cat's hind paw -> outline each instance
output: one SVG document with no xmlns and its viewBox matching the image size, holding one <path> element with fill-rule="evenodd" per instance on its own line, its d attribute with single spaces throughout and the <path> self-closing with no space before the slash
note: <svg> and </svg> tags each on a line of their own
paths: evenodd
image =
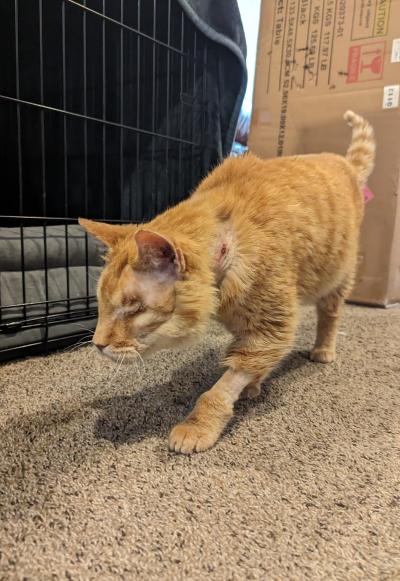
<svg viewBox="0 0 400 581">
<path fill-rule="evenodd" d="M 335 351 L 331 349 L 321 348 L 315 348 L 311 351 L 310 355 L 310 359 L 315 362 L 324 363 L 331 363 L 335 360 L 336 356 Z"/>
</svg>

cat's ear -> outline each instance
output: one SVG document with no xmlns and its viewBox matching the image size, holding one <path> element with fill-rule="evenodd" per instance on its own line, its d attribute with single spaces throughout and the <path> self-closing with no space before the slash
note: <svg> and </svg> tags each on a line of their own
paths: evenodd
<svg viewBox="0 0 400 581">
<path fill-rule="evenodd" d="M 97 238 L 107 246 L 111 247 L 118 242 L 118 241 L 134 231 L 135 227 L 134 225 L 117 225 L 98 222 L 82 218 L 78 218 L 78 223 L 90 234 Z"/>
<path fill-rule="evenodd" d="M 177 248 L 168 240 L 163 236 L 154 232 L 145 230 L 138 230 L 135 235 L 135 240 L 137 245 L 139 257 L 138 264 L 141 269 L 145 270 L 161 272 L 175 276 L 177 279 L 185 270 L 185 263 L 184 256 L 181 250 Z"/>
</svg>

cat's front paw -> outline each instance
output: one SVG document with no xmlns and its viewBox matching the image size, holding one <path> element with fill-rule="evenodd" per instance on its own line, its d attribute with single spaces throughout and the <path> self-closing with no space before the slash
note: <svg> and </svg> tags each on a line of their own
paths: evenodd
<svg viewBox="0 0 400 581">
<path fill-rule="evenodd" d="M 194 452 L 201 452 L 206 450 L 213 446 L 219 437 L 220 431 L 218 430 L 214 430 L 207 426 L 195 424 L 188 421 L 184 421 L 173 428 L 169 437 L 169 450 L 185 454 L 190 454 Z"/>
<path fill-rule="evenodd" d="M 226 403 L 225 398 L 211 390 L 202 394 L 198 400 L 194 409 L 184 421 L 174 427 L 170 433 L 169 442 L 169 449 L 172 451 L 188 454 L 207 450 L 215 444 L 229 420 L 232 416 L 233 408 L 232 404 Z"/>
<path fill-rule="evenodd" d="M 334 361 L 336 357 L 335 351 L 331 349 L 321 348 L 315 348 L 311 351 L 310 355 L 310 359 L 315 362 L 326 363 L 330 363 Z"/>
</svg>

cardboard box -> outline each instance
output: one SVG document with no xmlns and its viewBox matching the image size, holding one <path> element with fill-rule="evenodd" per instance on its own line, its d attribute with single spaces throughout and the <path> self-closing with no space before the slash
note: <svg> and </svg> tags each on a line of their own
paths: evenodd
<svg viewBox="0 0 400 581">
<path fill-rule="evenodd" d="M 374 192 L 374 199 L 367 204 L 360 245 L 360 265 L 358 279 L 351 298 L 356 302 L 385 306 L 400 302 L 400 35 L 400 0 L 263 0 L 261 12 L 252 121 L 249 139 L 249 148 L 261 157 L 328 151 L 344 154 L 350 142 L 350 131 L 343 119 L 343 114 L 348 108 L 368 118 L 374 127 L 378 146 L 375 170 L 367 186 Z"/>
</svg>

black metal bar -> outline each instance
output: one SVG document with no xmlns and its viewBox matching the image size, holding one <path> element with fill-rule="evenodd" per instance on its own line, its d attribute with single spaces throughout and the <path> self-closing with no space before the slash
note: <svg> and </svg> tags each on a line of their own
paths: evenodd
<svg viewBox="0 0 400 581">
<path fill-rule="evenodd" d="M 140 135 L 138 131 L 136 135 L 136 184 L 135 207 L 135 221 L 141 213 L 143 206 L 143 192 L 141 186 L 141 173 L 140 150 Z M 140 124 L 140 92 L 141 70 L 141 37 L 138 33 L 137 40 L 137 93 L 136 122 L 138 128 Z M 139 29 L 141 25 L 141 0 L 138 0 L 137 14 L 138 28 Z"/>
<path fill-rule="evenodd" d="M 21 268 L 22 296 L 22 300 L 23 304 L 21 305 L 24 318 L 26 318 L 26 305 L 25 307 L 26 299 L 26 286 L 25 269 L 24 234 L 23 223 L 21 219 L 20 226 L 20 248 Z"/>
<path fill-rule="evenodd" d="M 154 136 L 163 139 L 167 139 L 171 141 L 180 142 L 190 145 L 193 143 L 188 140 L 176 138 L 177 137 L 157 133 L 137 127 L 130 126 L 125 124 L 122 125 L 116 122 L 111 121 L 90 116 L 86 116 L 82 114 L 53 107 L 19 99 L 5 95 L 0 94 L 0 98 L 8 101 L 15 102 L 20 104 L 44 109 L 45 110 L 51 111 L 77 118 L 86 119 L 90 121 L 101 123 L 105 125 L 121 128 L 150 136 Z"/>
<path fill-rule="evenodd" d="M 68 194 L 68 164 L 67 159 L 68 154 L 67 139 L 67 118 L 65 113 L 66 111 L 66 94 L 67 90 L 66 75 L 66 45 L 65 22 L 65 3 L 63 0 L 62 7 L 62 56 L 63 100 L 63 126 L 64 152 L 63 150 L 64 158 L 64 209 L 66 217 L 69 213 Z"/>
<path fill-rule="evenodd" d="M 179 170 L 178 172 L 179 192 L 179 196 L 182 197 L 183 186 L 182 184 L 184 183 L 182 169 L 182 145 L 184 141 L 182 138 L 183 126 L 183 113 L 182 109 L 183 101 L 183 58 L 184 36 L 184 15 L 182 11 L 181 18 L 181 46 L 180 69 L 180 97 L 179 95 L 180 102 L 179 106 L 180 110 L 179 137 L 179 143 L 178 166 Z"/>
<path fill-rule="evenodd" d="M 85 216 L 88 216 L 89 211 L 88 202 L 88 151 L 87 118 L 84 121 L 84 192 Z M 83 61 L 84 105 L 84 115 L 87 116 L 87 48 L 86 25 L 86 13 L 84 10 L 83 15 Z M 88 237 L 85 231 L 85 274 L 86 292 L 87 308 L 89 305 L 88 297 L 89 295 L 89 267 L 88 263 L 89 259 L 88 246 Z M 84 5 L 86 5 L 86 0 L 84 0 Z"/>
<path fill-rule="evenodd" d="M 88 214 L 88 145 L 87 122 L 87 49 L 86 26 L 86 12 L 83 12 L 83 82 L 83 88 L 84 110 L 84 117 L 85 115 L 84 124 L 84 206 L 85 216 L 89 215 Z M 84 4 L 86 4 L 86 0 L 84 0 Z"/>
<path fill-rule="evenodd" d="M 22 164 L 21 121 L 20 104 L 17 102 L 17 125 L 18 159 L 19 203 L 19 210 L 22 215 L 23 212 L 23 187 Z M 18 0 L 14 0 L 14 18 L 15 40 L 15 56 L 16 78 L 16 92 L 17 100 L 20 100 L 20 81 L 19 58 L 19 26 L 18 13 L 19 7 Z M 23 304 L 26 300 L 25 260 L 24 244 L 24 240 L 23 223 L 21 220 L 20 225 L 20 248 L 21 270 L 22 296 Z M 22 304 L 23 316 L 26 317 L 26 307 Z"/>
<path fill-rule="evenodd" d="M 68 224 L 65 224 L 65 249 L 66 271 L 66 288 L 68 305 L 68 309 L 70 309 L 70 287 L 69 266 L 69 241 Z"/>
<path fill-rule="evenodd" d="M 67 315 L 68 319 L 61 319 L 64 321 L 78 318 L 81 315 L 87 313 L 90 309 L 94 310 L 94 307 L 85 308 L 77 309 L 71 312 L 67 312 L 53 313 L 46 316 L 40 316 L 32 317 L 26 320 L 18 321 L 12 321 L 11 325 L 15 323 L 16 326 L 19 323 L 39 324 L 40 321 L 47 320 L 52 321 L 60 319 L 66 315 Z M 84 299 L 81 296 L 80 300 L 84 303 Z"/>
<path fill-rule="evenodd" d="M 38 328 L 45 327 L 47 331 L 47 327 L 56 324 L 69 323 L 75 319 L 84 320 L 84 316 L 92 318 L 97 315 L 97 308 L 90 308 L 78 309 L 72 313 L 66 313 L 64 312 L 51 314 L 47 316 L 36 317 L 29 319 L 17 320 L 3 323 L 0 329 L 0 334 L 6 335 L 17 331 L 26 330 L 30 328 Z M 44 340 L 45 342 L 48 338 L 47 332 Z"/>
<path fill-rule="evenodd" d="M 72 303 L 81 301 L 84 299 L 81 297 L 77 297 L 73 298 L 69 298 L 45 301 L 30 302 L 26 303 L 21 303 L 12 305 L 8 305 L 2 306 L 3 310 L 15 309 L 23 307 L 23 306 L 30 307 L 44 305 L 47 301 L 49 305 L 53 304 L 62 303 L 68 302 L 68 301 Z M 88 297 L 91 300 L 96 300 L 96 295 L 92 295 Z M 76 311 L 71 311 L 74 312 Z"/>
<path fill-rule="evenodd" d="M 61 319 L 64 321 L 78 318 L 80 315 L 87 313 L 90 309 L 94 310 L 94 307 L 85 307 L 71 312 L 67 312 L 53 313 L 47 316 L 42 316 L 32 317 L 26 320 L 14 321 L 10 322 L 9 326 L 11 329 L 13 325 L 17 326 L 19 324 L 38 324 L 42 321 L 46 321 L 47 320 L 51 321 L 58 320 L 67 315 L 68 319 Z M 5 329 L 8 325 L 7 323 L 4 326 Z M 79 299 L 83 302 L 83 298 Z"/>
<path fill-rule="evenodd" d="M 192 134 L 192 141 L 195 134 L 195 127 L 197 111 L 198 104 L 196 98 L 196 60 L 193 63 L 193 71 L 192 94 L 192 101 L 193 105 L 192 110 L 191 126 Z M 195 182 L 195 167 L 196 169 L 195 160 L 195 146 L 191 144 L 191 186 L 198 185 Z M 195 57 L 197 54 L 197 32 L 194 28 L 193 51 Z"/>
<path fill-rule="evenodd" d="M 106 178 L 107 180 L 106 171 L 106 127 L 105 123 L 106 117 L 106 69 L 105 46 L 106 42 L 105 27 L 105 19 L 103 19 L 102 24 L 102 120 L 103 124 L 102 129 L 102 169 L 103 203 L 103 218 L 106 219 Z M 103 0 L 103 13 L 105 16 L 105 0 Z"/>
<path fill-rule="evenodd" d="M 123 35 L 124 31 L 122 27 L 120 30 L 120 123 L 122 126 L 124 119 L 124 108 L 123 87 L 124 73 L 123 75 L 124 59 L 123 49 L 124 37 Z M 123 128 L 120 128 L 120 161 L 120 188 L 121 208 L 125 208 L 126 206 L 124 198 L 124 182 L 123 178 L 124 174 L 123 167 L 124 138 Z M 120 13 L 121 23 L 123 23 L 124 15 L 124 0 L 121 0 L 120 5 Z M 128 204 L 128 215 L 131 219 L 131 199 L 129 195 Z M 125 209 L 124 210 L 125 215 Z"/>
<path fill-rule="evenodd" d="M 22 214 L 23 212 L 23 189 L 22 166 L 22 156 L 21 133 L 21 124 L 20 105 L 21 104 L 17 103 L 17 129 L 18 151 L 18 168 L 19 190 L 19 209 Z"/>
<path fill-rule="evenodd" d="M 24 215 L 18 216 L 20 215 L 0 215 L 0 219 L 15 220 L 21 220 L 44 221 L 42 220 L 50 221 L 65 222 L 65 221 L 74 223 L 78 222 L 76 218 L 66 217 L 32 216 Z M 125 223 L 130 221 L 107 219 L 107 222 L 119 224 Z M 101 221 L 100 217 L 97 219 Z"/>
<path fill-rule="evenodd" d="M 65 215 L 69 216 L 68 189 L 68 149 L 67 126 L 67 118 L 65 114 L 63 116 L 63 150 L 64 172 L 64 207 Z M 66 45 L 65 22 L 65 3 L 63 0 L 62 7 L 62 61 L 63 109 L 66 110 L 66 97 L 67 93 L 66 72 Z M 66 272 L 66 289 L 68 301 L 68 310 L 70 310 L 70 283 L 69 260 L 69 247 L 68 226 L 66 223 L 65 228 L 65 260 L 66 264 L 65 268 Z"/>
<path fill-rule="evenodd" d="M 22 169 L 22 158 L 21 135 L 20 103 L 19 105 L 20 95 L 20 82 L 19 59 L 19 35 L 18 12 L 18 0 L 14 0 L 14 18 L 15 40 L 15 62 L 16 84 L 17 117 L 18 148 L 18 165 L 19 187 L 19 209 L 20 213 L 23 213 L 23 192 Z"/>
<path fill-rule="evenodd" d="M 46 175 L 46 159 L 44 116 L 44 111 L 42 108 L 40 111 L 41 137 L 42 188 L 42 203 L 44 217 L 47 213 Z M 48 326 L 49 306 L 48 302 L 49 298 L 48 269 L 47 240 L 47 223 L 44 221 L 43 228 L 43 235 L 44 267 L 45 299 L 45 315 L 46 319 L 45 332 L 45 341 L 48 337 Z M 41 104 L 44 105 L 44 81 L 43 58 L 43 9 L 42 0 L 39 0 L 39 44 L 40 66 L 40 96 Z"/>
<path fill-rule="evenodd" d="M 85 274 L 86 292 L 86 296 L 87 306 L 88 308 L 89 296 L 89 265 L 88 240 L 88 235 L 86 231 L 85 232 Z"/>
<path fill-rule="evenodd" d="M 48 267 L 47 244 L 47 226 L 46 222 L 43 226 L 44 260 L 44 271 L 45 293 L 45 312 L 46 322 L 48 321 L 49 313 L 49 296 L 48 273 Z M 46 323 L 45 332 L 45 339 L 49 338 L 48 337 L 48 326 Z"/>
<path fill-rule="evenodd" d="M 44 111 L 42 108 L 40 111 L 41 137 L 41 153 L 42 175 L 42 197 L 43 213 L 46 217 L 47 211 L 46 177 L 46 162 L 45 139 L 44 116 Z M 44 105 L 44 80 L 43 57 L 43 11 L 42 0 L 39 0 L 39 43 L 40 65 L 40 97 L 41 105 Z"/>
<path fill-rule="evenodd" d="M 45 148 L 44 117 L 44 112 L 42 108 L 40 111 L 41 133 L 41 153 L 42 175 L 42 203 L 43 215 L 46 216 L 47 214 L 46 185 Z M 39 0 L 39 43 L 40 65 L 40 101 L 42 106 L 44 103 L 44 85 L 43 54 L 43 11 L 42 0 Z"/>
<path fill-rule="evenodd" d="M 170 53 L 171 52 L 167 51 L 167 72 L 166 95 L 166 133 L 169 134 L 170 128 L 169 122 L 170 110 Z M 167 201 L 169 207 L 171 204 L 171 182 L 170 177 L 169 154 L 169 143 L 166 139 L 165 144 L 165 160 L 167 180 L 167 190 L 166 195 L 168 196 Z M 168 0 L 167 32 L 167 44 L 170 45 L 171 27 L 171 0 Z"/>
<path fill-rule="evenodd" d="M 207 85 L 208 63 L 208 46 L 207 42 L 204 42 L 203 49 L 203 76 L 202 99 L 202 140 L 203 162 L 203 175 L 205 175 L 209 168 L 208 152 L 207 151 L 208 147 L 206 138 L 207 122 L 207 111 L 208 103 L 206 98 L 207 92 Z"/>
<path fill-rule="evenodd" d="M 152 132 L 154 136 L 155 134 L 156 99 L 156 45 L 155 41 L 156 37 L 156 4 L 157 0 L 153 0 L 153 33 L 152 56 Z M 156 206 L 157 198 L 155 189 L 155 162 L 154 158 L 155 152 L 155 139 L 153 135 L 151 142 L 151 204 L 153 217 L 157 212 L 157 208 Z"/>
</svg>

